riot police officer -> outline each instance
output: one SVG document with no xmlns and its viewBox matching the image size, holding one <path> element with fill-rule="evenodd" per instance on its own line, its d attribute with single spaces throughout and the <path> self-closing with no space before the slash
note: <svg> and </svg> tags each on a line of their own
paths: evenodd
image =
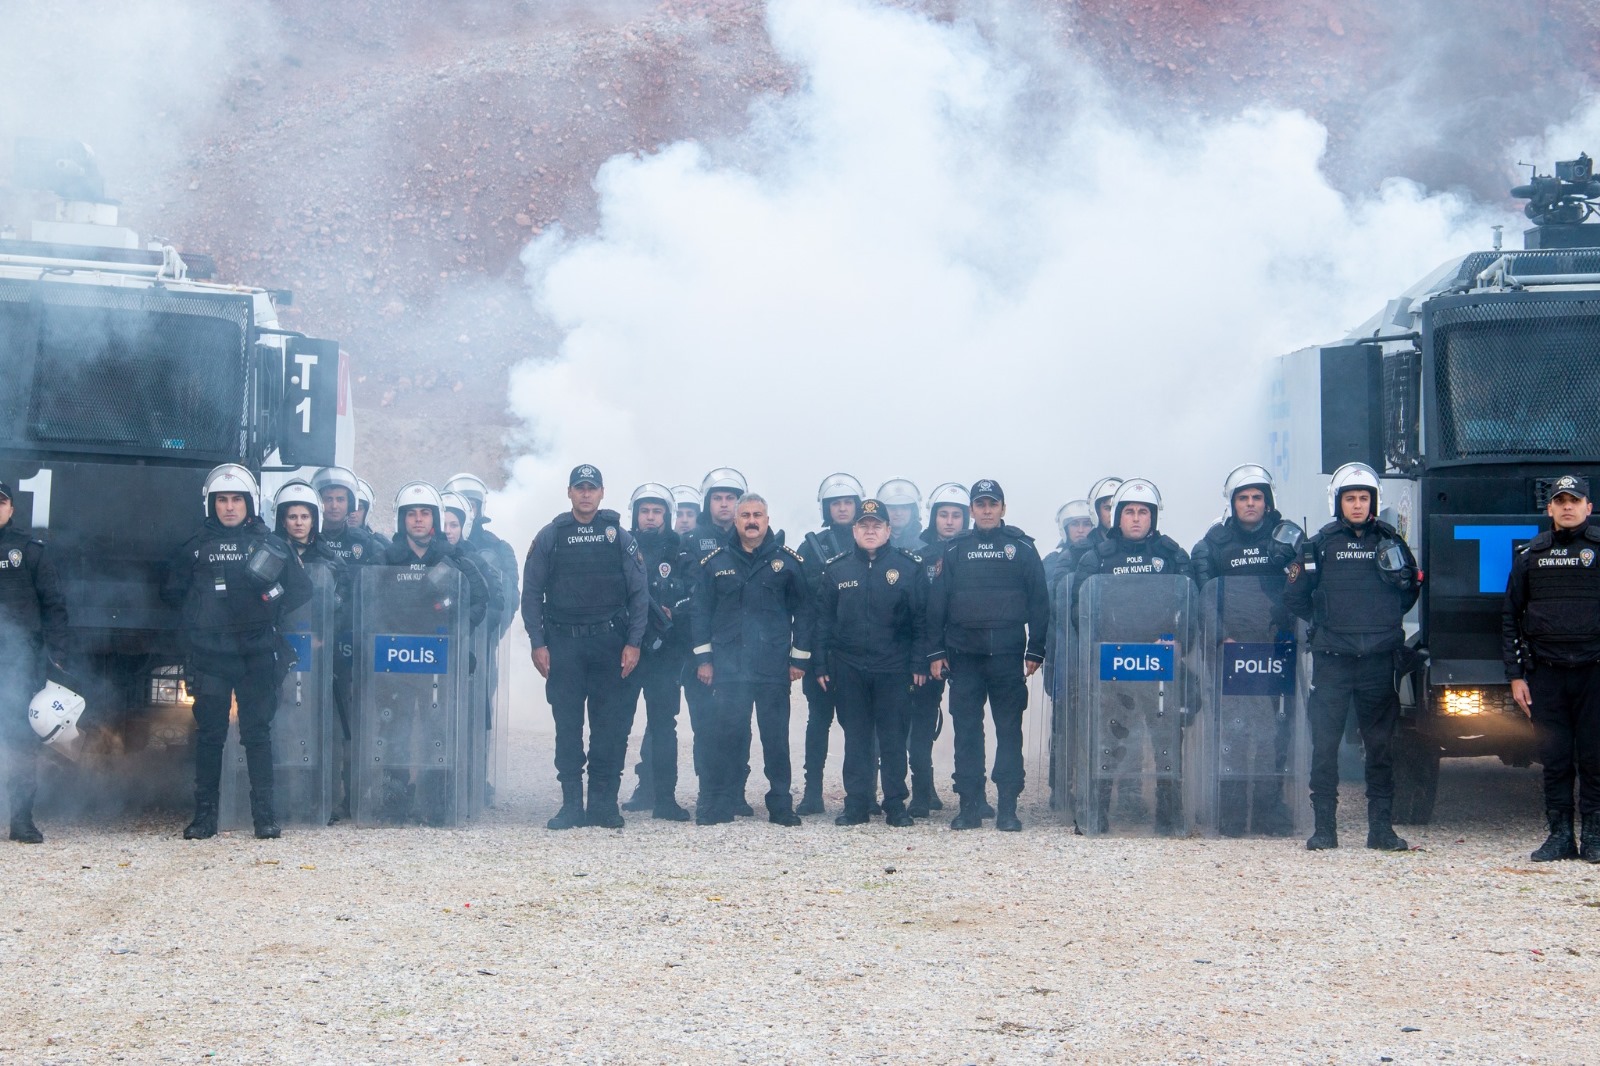
<svg viewBox="0 0 1600 1066">
<path fill-rule="evenodd" d="M 623 810 L 651 809 L 654 819 L 688 821 L 691 816 L 676 802 L 678 740 L 677 721 L 684 664 L 688 651 L 688 616 L 685 610 L 689 594 L 681 564 L 680 536 L 667 527 L 667 517 L 673 502 L 672 490 L 655 482 L 636 487 L 631 499 L 632 531 L 642 556 L 651 599 L 650 613 L 639 665 L 630 678 L 629 731 L 641 693 L 646 704 L 646 728 L 640 745 L 639 788 Z"/>
<path fill-rule="evenodd" d="M 271 534 L 259 516 L 259 487 L 247 469 L 235 463 L 214 467 L 202 484 L 205 524 L 180 550 L 170 567 L 161 595 L 168 604 L 181 608 L 188 655 L 185 673 L 197 727 L 195 758 L 195 814 L 183 834 L 186 839 L 204 839 L 216 835 L 222 754 L 228 731 L 231 705 L 237 700 L 239 738 L 245 754 L 251 790 L 252 821 L 257 838 L 275 838 L 281 834 L 274 807 L 274 768 L 270 730 L 289 653 L 278 629 L 283 615 L 310 600 L 312 588 L 303 566 L 296 565 L 283 541 Z"/>
<path fill-rule="evenodd" d="M 766 500 L 748 493 L 736 505 L 735 541 L 711 553 L 698 568 L 690 603 L 696 675 L 714 696 L 709 743 L 703 757 L 696 824 L 711 825 L 734 820 L 736 800 L 743 800 L 744 775 L 750 753 L 752 704 L 760 731 L 768 789 L 765 802 L 771 823 L 793 827 L 802 824 L 792 805 L 789 736 L 790 685 L 802 675 L 811 658 L 812 598 L 801 555 L 781 545 L 781 537 L 770 529 Z"/>
<path fill-rule="evenodd" d="M 0 694 L 0 738 L 5 744 L 8 765 L 7 786 L 10 814 L 10 840 L 22 843 L 41 843 L 44 837 L 33 820 L 40 738 L 29 724 L 30 702 L 46 683 L 47 665 L 64 663 L 68 639 L 68 613 L 49 547 L 14 525 L 13 490 L 9 484 L 0 481 Z"/>
<path fill-rule="evenodd" d="M 440 493 L 441 513 L 441 533 L 445 541 L 465 568 L 476 572 L 478 581 L 470 583 L 475 590 L 481 581 L 485 609 L 482 622 L 492 627 L 505 610 L 504 591 L 495 566 L 471 539 L 474 526 L 473 511 L 469 500 L 458 492 L 448 491 Z"/>
<path fill-rule="evenodd" d="M 820 483 L 817 496 L 823 525 L 819 531 L 805 535 L 803 547 L 805 571 L 814 595 L 819 592 L 822 571 L 828 560 L 850 551 L 854 546 L 851 530 L 864 496 L 864 488 L 857 479 L 845 472 L 831 474 Z M 808 710 L 805 744 L 804 792 L 796 813 L 803 815 L 824 813 L 823 778 L 836 706 L 835 696 L 820 685 L 813 666 L 802 680 L 802 691 L 806 698 Z"/>
<path fill-rule="evenodd" d="M 367 481 L 358 478 L 356 499 L 353 509 L 349 512 L 348 523 L 351 527 L 364 530 L 377 541 L 386 546 L 394 539 L 403 538 L 403 531 L 397 529 L 393 539 L 369 525 L 369 518 L 375 495 L 371 485 Z"/>
<path fill-rule="evenodd" d="M 938 679 L 949 675 L 951 716 L 955 727 L 955 787 L 961 807 L 951 826 L 959 830 L 981 828 L 984 784 L 984 705 L 987 700 L 996 729 L 996 749 L 992 778 L 998 790 L 996 830 L 1021 831 L 1016 804 L 1023 787 L 1022 721 L 1027 702 L 1026 681 L 1043 661 L 1048 634 L 1049 604 L 1042 563 L 1032 540 L 1018 528 L 1004 524 L 1005 499 L 1002 487 L 993 479 L 981 479 L 972 486 L 970 508 L 975 528 L 946 543 L 930 593 L 928 616 L 931 674 Z"/>
<path fill-rule="evenodd" d="M 532 645 L 533 664 L 545 681 L 556 730 L 556 767 L 563 794 L 563 806 L 547 824 L 554 831 L 584 824 L 620 829 L 624 823 L 617 800 L 626 754 L 628 724 L 631 719 L 627 679 L 638 664 L 649 613 L 649 596 L 642 558 L 632 535 L 621 528 L 617 512 L 599 509 L 604 494 L 601 471 L 590 464 L 580 464 L 570 473 L 568 495 L 573 508 L 538 531 L 526 558 L 522 612 Z M 586 704 L 590 736 L 587 758 L 583 746 Z M 588 807 L 585 813 L 583 786 L 585 762 L 589 778 Z"/>
<path fill-rule="evenodd" d="M 925 683 L 926 589 L 921 556 L 889 545 L 888 505 L 871 498 L 863 502 L 853 525 L 854 550 L 829 560 L 821 575 L 816 613 L 815 672 L 820 685 L 835 696 L 845 737 L 844 772 L 846 803 L 835 824 L 856 825 L 868 822 L 881 771 L 885 820 L 892 827 L 912 826 L 912 816 L 906 812 L 906 724 L 913 687 Z"/>
<path fill-rule="evenodd" d="M 914 818 L 928 818 L 931 812 L 945 808 L 935 786 L 932 759 L 932 748 L 939 732 L 945 681 L 929 674 L 922 685 L 913 687 L 907 726 L 908 765 L 911 777 L 910 801 L 906 810 Z M 928 497 L 930 511 L 928 525 L 922 534 L 923 546 L 917 553 L 922 559 L 925 580 L 931 584 L 940 567 L 945 545 L 970 527 L 970 496 L 966 486 L 948 481 L 937 486 Z M 983 817 L 993 818 L 994 813 L 984 798 L 980 809 Z"/>
<path fill-rule="evenodd" d="M 698 521 L 702 508 L 701 495 L 694 487 L 686 485 L 678 485 L 671 488 L 674 508 L 673 531 L 681 537 L 691 533 Z"/>
<path fill-rule="evenodd" d="M 702 480 L 697 498 L 699 510 L 694 527 L 686 534 L 679 534 L 685 548 L 681 565 L 692 590 L 696 584 L 696 569 L 708 555 L 734 538 L 733 528 L 738 499 L 747 491 L 747 481 L 737 469 L 722 467 L 708 472 Z M 692 759 L 697 777 L 705 777 L 704 756 L 707 747 L 706 739 L 712 726 L 713 701 L 710 687 L 699 681 L 694 660 L 690 658 L 685 661 L 682 683 L 692 731 Z M 753 817 L 754 812 L 745 799 L 742 784 L 734 806 L 734 814 Z M 748 780 L 747 766 L 743 774 Z"/>
<path fill-rule="evenodd" d="M 1087 500 L 1073 500 L 1063 505 L 1056 514 L 1056 524 L 1060 534 L 1060 539 L 1055 549 L 1042 559 L 1047 579 L 1053 587 L 1058 574 L 1075 572 L 1079 555 L 1089 545 L 1090 535 L 1096 527 L 1093 509 Z"/>
<path fill-rule="evenodd" d="M 1368 848 L 1406 851 L 1409 845 L 1393 831 L 1393 742 L 1400 715 L 1395 683 L 1395 653 L 1404 646 L 1403 618 L 1420 595 L 1421 576 L 1409 548 L 1397 530 L 1379 519 L 1380 481 L 1374 469 L 1362 463 L 1349 463 L 1335 471 L 1329 484 L 1329 505 L 1334 518 L 1306 542 L 1288 571 L 1284 601 L 1291 612 L 1310 621 L 1313 673 L 1308 712 L 1312 736 L 1311 798 L 1315 823 L 1308 850 L 1337 848 L 1336 815 L 1338 778 L 1338 750 L 1350 704 L 1354 702 L 1364 750 L 1368 808 Z"/>
<path fill-rule="evenodd" d="M 1100 542 L 1113 527 L 1113 499 L 1123 480 L 1112 475 L 1100 479 L 1092 485 L 1087 495 L 1098 524 L 1090 533 L 1088 542 L 1091 546 Z"/>
<path fill-rule="evenodd" d="M 1228 510 L 1192 548 L 1193 578 L 1202 589 L 1217 579 L 1230 583 L 1217 591 L 1218 639 L 1227 642 L 1280 644 L 1292 638 L 1292 620 L 1283 600 L 1287 569 L 1303 543 L 1303 531 L 1294 523 L 1284 521 L 1275 506 L 1272 474 L 1259 464 L 1242 464 L 1227 475 L 1222 489 Z M 1242 836 L 1247 828 L 1263 835 L 1285 836 L 1294 828 L 1283 793 L 1289 723 L 1279 718 L 1280 698 L 1270 696 L 1231 698 L 1229 719 L 1221 735 L 1239 769 L 1254 781 L 1250 788 L 1244 779 L 1223 780 L 1219 786 L 1218 830 L 1225 836 Z"/>
<path fill-rule="evenodd" d="M 520 595 L 517 556 L 512 546 L 489 529 L 492 520 L 485 512 L 488 487 L 482 479 L 464 471 L 453 476 L 443 486 L 443 493 L 457 493 L 469 503 L 471 510 L 465 523 L 467 542 L 489 565 L 500 586 L 502 610 L 492 618 L 493 627 L 490 653 L 515 619 Z"/>
<path fill-rule="evenodd" d="M 917 552 L 921 548 L 923 528 L 920 509 L 922 501 L 922 495 L 916 485 L 908 479 L 894 478 L 883 483 L 878 489 L 877 497 L 888 509 L 891 531 L 891 547 Z"/>
<path fill-rule="evenodd" d="M 1555 480 L 1546 510 L 1554 528 L 1539 534 L 1516 553 L 1509 576 L 1503 614 L 1504 661 L 1514 700 L 1533 721 L 1543 773 L 1544 803 L 1549 835 L 1530 858 L 1539 862 L 1578 858 L 1600 864 L 1600 612 L 1600 531 L 1591 524 L 1592 504 L 1587 479 L 1567 474 Z M 1574 827 L 1574 781 L 1582 820 L 1582 847 L 1580 853 Z"/>
</svg>

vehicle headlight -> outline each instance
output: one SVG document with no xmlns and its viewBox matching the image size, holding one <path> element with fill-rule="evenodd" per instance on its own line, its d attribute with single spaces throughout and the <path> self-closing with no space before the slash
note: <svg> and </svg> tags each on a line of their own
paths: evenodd
<svg viewBox="0 0 1600 1066">
<path fill-rule="evenodd" d="M 1491 708 L 1487 705 L 1485 689 L 1477 688 L 1445 688 L 1441 705 L 1442 714 L 1453 716 L 1468 716 L 1486 713 Z"/>
</svg>

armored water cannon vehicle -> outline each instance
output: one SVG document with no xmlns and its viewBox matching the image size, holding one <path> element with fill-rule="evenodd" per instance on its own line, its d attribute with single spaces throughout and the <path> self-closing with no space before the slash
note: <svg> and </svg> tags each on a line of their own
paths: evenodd
<svg viewBox="0 0 1600 1066">
<path fill-rule="evenodd" d="M 1383 475 L 1380 512 L 1411 544 L 1427 577 L 1419 601 L 1407 621 L 1408 651 L 1396 659 L 1404 717 L 1396 755 L 1396 820 L 1421 824 L 1431 820 L 1440 758 L 1490 755 L 1523 767 L 1535 758 L 1531 724 L 1510 697 L 1501 659 L 1501 609 L 1513 551 L 1549 525 L 1544 512 L 1555 480 L 1565 473 L 1600 478 L 1600 224 L 1589 222 L 1600 188 L 1586 154 L 1512 191 L 1530 202 L 1523 251 L 1485 250 L 1453 259 L 1389 302 L 1383 311 L 1341 341 L 1280 356 L 1272 382 L 1270 447 L 1280 510 L 1314 530 L 1329 520 L 1327 475 L 1345 462 L 1366 462 Z"/>
<path fill-rule="evenodd" d="M 125 717 L 148 704 L 151 692 L 175 693 L 182 654 L 175 633 L 179 618 L 158 597 L 168 561 L 202 518 L 201 482 L 210 467 L 237 462 L 270 483 L 299 468 L 352 464 L 354 438 L 347 369 L 337 343 L 281 328 L 278 312 L 288 293 L 216 281 L 214 261 L 157 239 L 143 244 L 133 230 L 119 224 L 119 205 L 108 197 L 92 151 L 77 142 L 21 138 L 16 145 L 9 202 L 44 202 L 49 218 L 0 222 L 0 478 L 17 488 L 15 522 L 52 541 L 67 597 L 79 670 L 98 681 L 90 712 Z"/>
</svg>

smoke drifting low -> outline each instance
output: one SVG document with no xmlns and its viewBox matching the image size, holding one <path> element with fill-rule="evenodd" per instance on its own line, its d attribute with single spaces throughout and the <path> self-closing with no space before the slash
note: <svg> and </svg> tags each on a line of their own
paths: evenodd
<svg viewBox="0 0 1600 1066">
<path fill-rule="evenodd" d="M 598 174 L 601 224 L 589 238 L 547 233 L 524 252 L 536 305 L 563 336 L 558 359 L 524 364 L 513 376 L 511 406 L 528 425 L 527 451 L 498 510 L 524 535 L 560 508 L 567 467 L 582 460 L 602 466 L 616 504 L 639 481 L 689 482 L 717 464 L 740 467 L 793 535 L 816 525 L 815 484 L 832 470 L 849 470 L 869 485 L 903 475 L 923 486 L 995 476 L 1006 486 L 1012 519 L 1049 542 L 1054 509 L 1105 473 L 1152 476 L 1168 497 L 1167 528 L 1183 539 L 1197 535 L 1218 511 L 1221 476 L 1237 462 L 1265 459 L 1264 384 L 1271 355 L 1339 337 L 1444 258 L 1486 243 L 1503 214 L 1394 178 L 1360 200 L 1340 195 L 1321 172 L 1325 131 L 1301 112 L 1249 110 L 1212 122 L 1153 112 L 1137 118 L 1076 54 L 1051 49 L 1016 7 L 986 8 L 984 22 L 940 22 L 860 0 L 773 0 L 767 17 L 774 47 L 800 71 L 797 91 L 759 103 L 744 134 L 726 144 L 674 143 L 647 157 L 614 157 Z"/>
</svg>

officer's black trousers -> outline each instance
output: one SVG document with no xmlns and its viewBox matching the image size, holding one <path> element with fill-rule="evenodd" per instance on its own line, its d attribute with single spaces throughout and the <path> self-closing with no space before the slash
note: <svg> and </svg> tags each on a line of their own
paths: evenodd
<svg viewBox="0 0 1600 1066">
<path fill-rule="evenodd" d="M 712 687 L 698 681 L 696 664 L 692 656 L 685 665 L 682 676 L 684 700 L 687 706 L 692 737 L 692 752 L 693 768 L 697 777 L 704 778 L 707 774 L 704 764 L 706 752 L 710 745 L 710 734 L 715 717 L 714 712 L 715 702 Z"/>
<path fill-rule="evenodd" d="M 930 677 L 925 684 L 912 690 L 907 719 L 907 749 L 908 767 L 912 780 L 919 783 L 924 782 L 931 791 L 933 784 L 932 752 L 945 683 Z"/>
<path fill-rule="evenodd" d="M 641 746 L 640 782 L 652 790 L 646 793 L 656 803 L 674 800 L 678 776 L 677 765 L 678 744 L 677 722 L 680 700 L 681 655 L 645 653 L 636 669 L 629 679 L 632 683 L 628 700 L 629 734 L 637 711 L 638 699 L 642 693 L 646 707 L 646 728 Z"/>
<path fill-rule="evenodd" d="M 735 682 L 715 683 L 710 746 L 705 754 L 705 771 L 702 775 L 700 804 L 705 804 L 709 776 L 712 809 L 726 811 L 742 798 L 752 739 L 752 705 L 761 740 L 767 783 L 766 804 L 769 811 L 792 810 L 789 728 L 790 720 L 790 687 L 788 683 Z"/>
<path fill-rule="evenodd" d="M 0 741 L 4 746 L 7 794 L 11 817 L 31 812 L 36 790 L 37 758 L 42 743 L 29 722 L 29 705 L 33 696 L 44 684 L 45 672 L 25 654 L 0 655 Z"/>
<path fill-rule="evenodd" d="M 190 664 L 188 682 L 196 724 L 195 787 L 197 799 L 215 801 L 219 791 L 223 750 L 227 737 L 231 706 L 237 702 L 239 740 L 245 754 L 252 792 L 270 792 L 274 784 L 271 724 L 277 708 L 281 679 L 275 654 L 268 651 L 234 655 L 207 654 L 195 656 Z"/>
<path fill-rule="evenodd" d="M 628 732 L 632 717 L 632 684 L 621 676 L 621 656 L 625 641 L 624 634 L 609 629 L 591 635 L 573 636 L 562 633 L 559 626 L 549 626 L 546 633 L 550 656 L 550 672 L 546 682 L 546 696 L 551 705 L 555 728 L 555 763 L 558 781 L 566 785 L 581 784 L 587 764 L 591 794 L 616 796 L 625 762 Z M 584 731 L 586 709 L 589 734 L 587 756 L 585 750 Z"/>
<path fill-rule="evenodd" d="M 907 761 L 904 740 L 911 701 L 911 678 L 908 672 L 871 672 L 858 670 L 843 664 L 834 664 L 829 681 L 836 700 L 837 713 L 844 732 L 843 774 L 847 813 L 867 812 L 876 797 L 880 763 L 884 811 L 903 809 L 907 795 Z"/>
<path fill-rule="evenodd" d="M 1352 699 L 1365 753 L 1366 796 L 1370 800 L 1392 800 L 1394 794 L 1392 749 L 1399 716 L 1399 704 L 1394 685 L 1393 655 L 1389 651 L 1359 657 L 1315 651 L 1308 713 L 1312 744 L 1310 790 L 1313 804 L 1336 802 L 1338 787 L 1338 751 Z"/>
<path fill-rule="evenodd" d="M 1600 814 L 1600 664 L 1561 668 L 1541 663 L 1528 679 L 1538 757 L 1543 767 L 1545 809 L 1569 814 L 1574 810 L 1573 787 L 1576 780 L 1579 794 L 1578 811 L 1583 816 Z"/>
<path fill-rule="evenodd" d="M 821 786 L 828 754 L 831 728 L 837 713 L 836 694 L 821 689 L 812 671 L 808 670 L 802 680 L 802 691 L 807 701 L 808 713 L 805 737 L 805 754 L 804 773 L 807 786 Z"/>
<path fill-rule="evenodd" d="M 1022 719 L 1028 701 L 1022 654 L 983 655 L 953 653 L 949 655 L 950 714 L 954 728 L 955 755 L 954 790 L 964 797 L 981 798 L 984 790 L 985 749 L 984 706 L 987 699 L 996 732 L 996 748 L 992 778 L 1002 796 L 1016 796 L 1023 790 Z"/>
</svg>

